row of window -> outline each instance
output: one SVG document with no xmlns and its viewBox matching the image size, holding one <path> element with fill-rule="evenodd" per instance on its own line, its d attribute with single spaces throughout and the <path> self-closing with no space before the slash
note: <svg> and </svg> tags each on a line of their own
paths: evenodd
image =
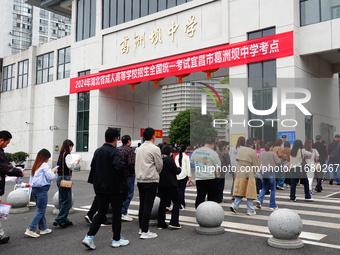
<svg viewBox="0 0 340 255">
<path fill-rule="evenodd" d="M 123 23 L 132 20 L 152 14 L 172 7 L 192 1 L 193 0 L 123 0 L 125 1 L 117 0 L 102 0 L 102 27 L 103 29 Z M 95 35 L 96 19 L 96 0 L 77 0 L 76 36 L 76 40 L 78 41 L 86 39 Z"/>
<path fill-rule="evenodd" d="M 300 22 L 301 26 L 303 26 L 333 19 L 340 18 L 340 0 L 300 0 Z"/>
<path fill-rule="evenodd" d="M 36 77 L 36 84 L 39 84 L 53 81 L 54 65 L 54 52 L 50 52 L 43 55 L 37 56 Z M 70 47 L 69 47 L 58 50 L 57 71 L 57 80 L 71 77 L 70 76 L 70 65 L 71 61 L 70 56 Z M 13 90 L 15 89 L 15 72 L 14 70 L 15 64 L 14 64 L 3 67 L 2 86 L 2 92 Z M 17 89 L 27 87 L 28 85 L 28 60 L 25 60 L 18 63 L 17 78 Z"/>
</svg>

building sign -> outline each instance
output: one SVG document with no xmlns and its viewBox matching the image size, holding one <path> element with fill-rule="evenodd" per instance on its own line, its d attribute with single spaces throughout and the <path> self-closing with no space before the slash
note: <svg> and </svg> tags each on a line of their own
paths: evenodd
<svg viewBox="0 0 340 255">
<path fill-rule="evenodd" d="M 290 56 L 294 55 L 293 42 L 293 31 L 283 33 L 259 38 L 231 44 L 227 44 L 186 53 L 154 60 L 97 73 L 70 79 L 70 93 L 74 93 L 105 88 L 115 86 L 138 83 L 144 81 L 161 79 L 166 77 L 183 75 L 201 71 L 205 71 L 224 67 L 228 67 Z"/>
<path fill-rule="evenodd" d="M 163 135 L 162 130 L 155 130 L 155 138 L 163 138 Z M 143 137 L 143 133 L 145 129 L 141 128 L 140 131 L 140 137 Z"/>
<path fill-rule="evenodd" d="M 296 132 L 294 131 L 287 131 L 283 132 L 278 132 L 278 139 L 281 139 L 282 137 L 282 135 L 286 135 L 286 141 L 290 142 L 291 145 L 295 142 L 296 138 Z"/>
</svg>

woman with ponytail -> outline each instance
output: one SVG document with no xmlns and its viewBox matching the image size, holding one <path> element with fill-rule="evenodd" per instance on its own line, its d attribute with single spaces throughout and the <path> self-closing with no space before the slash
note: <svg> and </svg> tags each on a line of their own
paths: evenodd
<svg viewBox="0 0 340 255">
<path fill-rule="evenodd" d="M 52 230 L 48 228 L 46 222 L 45 215 L 48 199 L 48 192 L 50 188 L 52 180 L 56 177 L 56 169 L 51 169 L 47 163 L 51 156 L 50 152 L 46 149 L 41 149 L 38 153 L 32 168 L 30 180 L 29 182 L 32 188 L 32 192 L 36 202 L 37 211 L 31 222 L 26 230 L 25 235 L 36 238 L 43 234 L 47 234 L 52 232 Z M 40 230 L 40 234 L 36 233 L 37 226 Z"/>
<path fill-rule="evenodd" d="M 183 144 L 180 145 L 179 153 L 175 160 L 176 165 L 181 168 L 181 173 L 177 176 L 179 192 L 181 208 L 179 209 L 184 209 L 186 205 L 185 200 L 185 194 L 186 184 L 190 182 L 191 171 L 190 162 L 189 156 L 186 154 L 187 150 L 187 145 Z"/>
</svg>

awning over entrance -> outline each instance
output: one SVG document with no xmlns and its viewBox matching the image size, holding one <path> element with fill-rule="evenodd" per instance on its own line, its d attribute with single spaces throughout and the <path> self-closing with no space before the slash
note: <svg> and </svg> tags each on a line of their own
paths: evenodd
<svg viewBox="0 0 340 255">
<path fill-rule="evenodd" d="M 211 72 L 213 72 L 220 68 L 233 66 L 291 56 L 294 54 L 293 40 L 293 31 L 283 33 L 260 38 L 231 44 L 222 45 L 168 57 L 122 67 L 89 75 L 79 77 L 71 78 L 70 83 L 70 93 L 77 93 L 85 91 L 100 89 L 109 87 L 130 84 L 133 86 L 144 81 L 154 81 L 156 85 L 158 81 L 166 77 L 175 76 L 179 78 L 179 83 L 181 83 L 181 78 L 191 73 L 203 71 L 209 76 Z"/>
</svg>

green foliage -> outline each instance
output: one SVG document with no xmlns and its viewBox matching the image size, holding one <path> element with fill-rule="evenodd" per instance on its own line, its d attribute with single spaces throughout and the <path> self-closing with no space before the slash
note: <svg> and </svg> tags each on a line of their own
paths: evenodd
<svg viewBox="0 0 340 255">
<path fill-rule="evenodd" d="M 190 144 L 190 109 L 187 109 L 187 110 L 180 112 L 171 123 L 170 126 L 169 138 L 171 143 L 184 144 Z"/>
<path fill-rule="evenodd" d="M 21 151 L 17 152 L 16 152 L 12 154 L 12 161 L 14 161 L 16 165 L 22 165 L 26 160 L 29 156 L 29 154 L 25 152 Z"/>
<path fill-rule="evenodd" d="M 10 163 L 11 162 L 13 161 L 12 154 L 13 153 L 7 153 L 6 151 L 5 155 L 8 159 Z"/>
<path fill-rule="evenodd" d="M 229 89 L 225 88 L 223 88 L 222 91 L 222 105 L 216 105 L 220 112 L 215 112 L 213 117 L 215 118 L 213 119 L 228 119 L 229 115 L 230 99 L 229 101 L 230 96 Z M 229 76 L 227 76 L 220 80 L 221 85 L 222 84 L 229 84 Z M 224 125 L 223 125 L 221 126 L 226 126 Z"/>
<path fill-rule="evenodd" d="M 170 127 L 169 138 L 171 143 L 183 144 L 181 143 L 190 144 L 203 143 L 207 137 L 211 137 L 215 138 L 217 135 L 217 131 L 213 128 L 212 123 L 213 119 L 211 114 L 201 115 L 201 109 L 196 108 L 194 109 L 188 109 L 179 113 L 171 123 Z"/>
</svg>

